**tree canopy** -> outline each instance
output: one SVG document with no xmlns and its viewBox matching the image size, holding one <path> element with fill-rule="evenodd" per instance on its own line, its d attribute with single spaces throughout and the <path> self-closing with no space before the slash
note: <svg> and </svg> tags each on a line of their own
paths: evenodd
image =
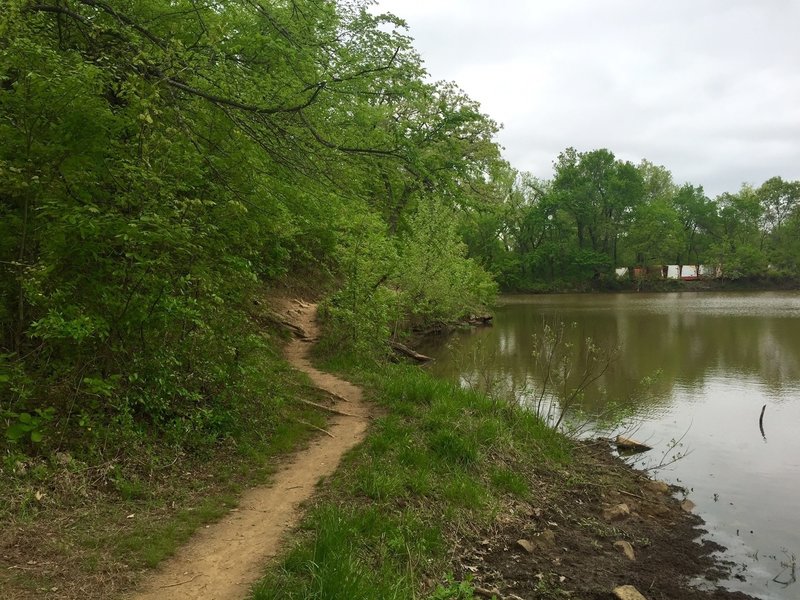
<svg viewBox="0 0 800 600">
<path fill-rule="evenodd" d="M 470 258 L 455 229 L 456 214 L 484 200 L 489 174 L 503 162 L 493 137 L 498 127 L 454 83 L 430 82 L 400 18 L 369 12 L 370 1 L 291 0 L 287 2 L 167 0 L 126 1 L 70 0 L 36 2 L 9 0 L 0 16 L 0 285 L 0 415 L 10 428 L 35 418 L 65 427 L 89 420 L 132 423 L 162 431 L 191 427 L 222 435 L 241 391 L 243 357 L 259 348 L 246 317 L 257 289 L 287 275 L 314 277 L 332 286 L 326 309 L 341 342 L 358 352 L 381 353 L 388 332 L 469 315 L 490 301 L 495 288 L 489 276 Z"/>
</svg>

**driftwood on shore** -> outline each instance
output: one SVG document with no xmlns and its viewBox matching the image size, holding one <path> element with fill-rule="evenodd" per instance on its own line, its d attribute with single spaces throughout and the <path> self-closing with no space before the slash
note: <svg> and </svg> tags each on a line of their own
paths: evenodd
<svg viewBox="0 0 800 600">
<path fill-rule="evenodd" d="M 487 326 L 492 324 L 493 319 L 493 315 L 473 315 L 468 318 L 467 321 L 468 324 L 474 326 Z"/>
<path fill-rule="evenodd" d="M 618 435 L 615 439 L 614 442 L 618 449 L 630 452 L 644 452 L 652 449 L 652 447 L 638 441 Z"/>
<path fill-rule="evenodd" d="M 418 362 L 427 362 L 433 359 L 432 358 L 417 352 L 401 343 L 394 341 L 390 341 L 389 344 L 392 349 L 397 353 L 412 359 Z"/>
</svg>

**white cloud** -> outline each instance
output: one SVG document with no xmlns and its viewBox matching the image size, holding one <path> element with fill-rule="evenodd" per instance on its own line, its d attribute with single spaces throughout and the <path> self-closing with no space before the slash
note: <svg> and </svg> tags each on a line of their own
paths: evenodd
<svg viewBox="0 0 800 600">
<path fill-rule="evenodd" d="M 736 190 L 745 181 L 757 184 L 774 175 L 800 180 L 800 40 L 794 25 L 800 21 L 800 2 L 793 0 L 675 0 L 663 3 L 629 0 L 512 0 L 489 2 L 485 0 L 380 0 L 376 10 L 393 12 L 407 21 L 432 78 L 454 80 L 479 102 L 490 116 L 506 126 L 499 138 L 513 166 L 549 178 L 553 159 L 568 145 L 583 150 L 605 147 L 630 161 L 645 158 L 671 169 L 676 181 L 703 185 L 710 194 Z"/>
</svg>

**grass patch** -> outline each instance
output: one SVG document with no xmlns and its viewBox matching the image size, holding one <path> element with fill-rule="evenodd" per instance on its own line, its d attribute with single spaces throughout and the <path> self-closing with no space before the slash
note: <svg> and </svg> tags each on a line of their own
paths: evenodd
<svg viewBox="0 0 800 600">
<path fill-rule="evenodd" d="M 330 478 L 297 533 L 294 546 L 254 589 L 254 600 L 293 599 L 316 599 L 473 598 L 470 583 L 447 579 L 448 549 L 454 541 L 489 524 L 509 498 L 530 499 L 536 472 L 560 470 L 570 463 L 571 443 L 530 414 L 430 376 L 418 368 L 394 365 L 375 371 L 354 370 L 353 363 L 338 358 L 335 368 L 348 367 L 347 377 L 362 384 L 383 409 L 381 418 L 376 419 L 365 442 L 347 456 L 341 468 Z"/>
<path fill-rule="evenodd" d="M 197 529 L 220 518 L 232 508 L 243 489 L 267 481 L 281 455 L 296 450 L 317 433 L 310 425 L 325 427 L 326 414 L 296 401 L 299 397 L 323 404 L 329 400 L 284 362 L 277 348 L 266 344 L 261 354 L 251 357 L 254 363 L 243 386 L 251 392 L 240 399 L 242 413 L 226 437 L 187 448 L 170 444 L 169 439 L 143 436 L 94 447 L 92 455 L 82 454 L 78 446 L 47 456 L 7 456 L 0 466 L 0 524 L 0 597 L 37 598 L 57 586 L 59 598 L 103 599 L 114 597 L 135 584 L 140 574 L 173 554 Z"/>
</svg>

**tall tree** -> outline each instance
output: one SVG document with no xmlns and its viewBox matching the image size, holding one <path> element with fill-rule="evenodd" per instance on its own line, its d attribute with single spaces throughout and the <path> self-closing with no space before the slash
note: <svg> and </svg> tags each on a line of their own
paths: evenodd
<svg viewBox="0 0 800 600">
<path fill-rule="evenodd" d="M 633 164 L 616 160 L 612 152 L 602 149 L 580 154 L 571 147 L 560 154 L 556 162 L 553 190 L 558 202 L 570 213 L 575 222 L 579 248 L 608 256 L 611 265 L 617 262 L 619 238 L 626 228 L 634 207 L 643 200 L 643 177 Z"/>
</svg>

